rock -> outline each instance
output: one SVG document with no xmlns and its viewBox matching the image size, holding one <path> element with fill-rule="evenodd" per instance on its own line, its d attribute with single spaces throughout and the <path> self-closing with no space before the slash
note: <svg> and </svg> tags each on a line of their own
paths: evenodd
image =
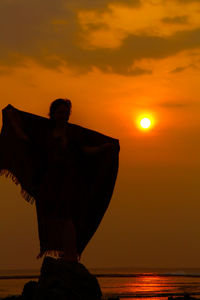
<svg viewBox="0 0 200 300">
<path fill-rule="evenodd" d="M 8 297 L 1 299 L 4 300 L 19 300 L 20 299 L 21 300 L 21 296 L 8 296 Z"/>
<path fill-rule="evenodd" d="M 30 281 L 28 282 L 24 285 L 24 286 L 22 294 L 22 299 L 25 300 L 33 300 L 35 296 L 38 286 L 38 283 L 35 281 Z"/>
<path fill-rule="evenodd" d="M 182 296 L 170 296 L 169 295 L 168 300 L 198 300 L 198 298 L 192 297 L 188 294 L 186 293 Z"/>
<path fill-rule="evenodd" d="M 34 297 L 37 289 L 38 283 L 35 281 L 31 281 L 27 282 L 24 286 L 23 290 L 22 295 L 16 296 L 11 296 L 1 299 L 4 300 L 34 300 Z"/>
<path fill-rule="evenodd" d="M 43 262 L 36 292 L 33 300 L 96 300 L 100 300 L 102 295 L 101 290 L 96 277 L 91 274 L 83 265 L 77 262 L 66 262 L 61 259 L 55 259 L 51 257 L 46 257 Z"/>
</svg>

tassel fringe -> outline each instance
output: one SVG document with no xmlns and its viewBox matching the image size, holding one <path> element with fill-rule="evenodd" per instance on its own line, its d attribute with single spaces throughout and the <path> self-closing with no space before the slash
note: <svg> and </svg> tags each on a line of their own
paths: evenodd
<svg viewBox="0 0 200 300">
<path fill-rule="evenodd" d="M 53 256 L 57 258 L 61 258 L 64 254 L 64 251 L 58 250 L 44 250 L 40 252 L 36 258 L 39 259 L 43 257 L 44 256 L 46 257 L 48 255 Z"/>
<path fill-rule="evenodd" d="M 21 184 L 20 183 L 16 176 L 13 173 L 6 169 L 2 169 L 1 171 L 0 169 L 0 176 L 4 176 L 3 175 L 7 178 L 11 178 L 12 181 L 17 185 Z M 22 196 L 28 203 L 33 204 L 35 200 L 33 196 L 32 196 L 26 191 L 21 187 L 21 194 Z"/>
<path fill-rule="evenodd" d="M 64 255 L 64 251 L 60 250 L 44 250 L 40 252 L 36 258 L 39 259 L 43 257 L 44 255 L 45 257 L 49 255 L 50 256 L 52 256 L 56 258 L 62 258 Z M 82 255 L 78 254 L 77 255 L 78 262 L 80 262 L 81 256 Z"/>
</svg>

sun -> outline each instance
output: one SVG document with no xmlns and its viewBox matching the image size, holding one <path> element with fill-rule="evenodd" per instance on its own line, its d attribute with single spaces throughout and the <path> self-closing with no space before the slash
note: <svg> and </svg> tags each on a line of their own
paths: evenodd
<svg viewBox="0 0 200 300">
<path fill-rule="evenodd" d="M 142 118 L 140 122 L 141 127 L 145 129 L 148 129 L 151 125 L 151 120 L 148 118 Z"/>
<path fill-rule="evenodd" d="M 153 129 L 153 128 L 155 124 L 155 118 L 152 113 L 140 113 L 142 114 L 138 114 L 137 121 L 137 125 L 138 129 L 139 129 L 143 131 L 148 131 L 152 129 Z"/>
</svg>

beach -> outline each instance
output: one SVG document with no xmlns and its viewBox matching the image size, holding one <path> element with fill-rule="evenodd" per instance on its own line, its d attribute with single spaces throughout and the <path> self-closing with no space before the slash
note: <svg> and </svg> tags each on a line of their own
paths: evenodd
<svg viewBox="0 0 200 300">
<path fill-rule="evenodd" d="M 117 296 L 121 299 L 155 299 L 159 300 L 166 299 L 170 296 L 183 296 L 186 294 L 200 298 L 200 269 L 145 269 L 123 268 L 115 268 L 109 269 L 103 268 L 105 269 L 90 269 L 91 273 L 97 277 L 102 290 L 104 299 Z M 37 281 L 39 274 L 39 270 L 0 270 L 0 299 L 12 295 L 17 295 L 21 294 L 24 284 L 31 280 Z"/>
</svg>

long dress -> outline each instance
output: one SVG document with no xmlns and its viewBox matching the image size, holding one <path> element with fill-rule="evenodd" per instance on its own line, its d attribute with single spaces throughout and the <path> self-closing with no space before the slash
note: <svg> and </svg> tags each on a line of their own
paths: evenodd
<svg viewBox="0 0 200 300">
<path fill-rule="evenodd" d="M 64 251 L 63 242 L 63 222 L 70 217 L 73 220 L 76 232 L 77 240 L 77 247 L 78 255 L 82 255 L 81 254 L 97 229 L 105 213 L 111 199 L 117 175 L 118 165 L 119 141 L 92 130 L 73 124 L 67 122 L 66 146 L 62 147 L 59 139 L 55 139 L 52 134 L 53 124 L 50 119 L 45 118 L 19 110 L 9 105 L 20 121 L 20 125 L 30 140 L 28 141 L 21 139 L 17 135 L 8 117 L 8 106 L 2 110 L 3 116 L 3 124 L 0 136 L 0 175 L 5 175 L 11 178 L 16 184 L 20 184 L 22 196 L 30 203 L 36 202 L 40 248 L 39 258 L 48 253 L 59 255 Z M 88 147 L 99 146 L 105 143 L 111 143 L 113 146 L 99 153 L 91 155 L 84 153 L 83 148 Z"/>
<path fill-rule="evenodd" d="M 85 194 L 83 180 L 83 175 L 80 171 L 79 165 L 80 161 L 80 150 L 74 144 L 69 132 L 66 141 L 66 145 L 63 146 L 62 138 L 54 137 L 51 131 L 44 137 L 45 145 L 44 150 L 45 150 L 47 161 L 47 168 L 45 173 L 42 178 L 36 201 L 37 216 L 39 225 L 38 230 L 40 241 L 40 253 L 38 257 L 42 257 L 44 253 L 52 253 L 59 256 L 63 254 L 63 245 L 61 237 L 57 233 L 62 232 L 65 225 L 65 220 L 68 218 L 72 219 L 75 224 L 77 221 L 77 216 L 79 220 L 85 207 L 81 207 L 84 203 L 79 200 L 83 199 Z M 77 206 L 80 209 L 77 211 Z"/>
</svg>

